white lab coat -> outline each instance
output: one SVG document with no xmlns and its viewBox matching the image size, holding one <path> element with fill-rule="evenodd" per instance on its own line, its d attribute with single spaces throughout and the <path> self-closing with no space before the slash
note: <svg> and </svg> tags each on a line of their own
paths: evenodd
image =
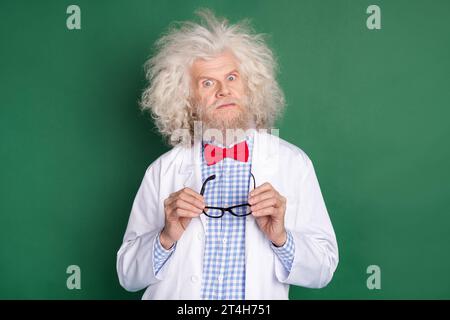
<svg viewBox="0 0 450 320">
<path fill-rule="evenodd" d="M 276 136 L 263 132 L 255 132 L 252 163 L 252 172 L 255 177 L 257 186 L 268 181 L 278 192 L 287 198 L 285 221 L 286 228 L 292 232 L 295 244 L 295 257 L 289 274 L 271 248 L 271 243 L 261 231 L 251 215 L 246 218 L 245 254 L 246 268 L 245 299 L 288 299 L 289 284 L 312 288 L 321 288 L 329 283 L 338 264 L 338 249 L 335 236 L 312 164 L 308 156 L 299 148 Z M 163 202 L 170 194 L 187 186 L 200 193 L 201 185 L 201 145 L 198 140 L 191 149 L 179 145 L 162 155 L 149 166 L 134 200 L 128 224 L 122 244 L 117 254 L 117 270 L 120 284 L 128 291 L 136 291 L 147 288 L 142 299 L 200 299 L 205 237 L 206 216 L 202 213 L 199 218 L 192 219 L 179 241 L 172 255 L 163 266 L 155 278 L 153 271 L 153 244 L 164 225 L 164 215 Z"/>
</svg>

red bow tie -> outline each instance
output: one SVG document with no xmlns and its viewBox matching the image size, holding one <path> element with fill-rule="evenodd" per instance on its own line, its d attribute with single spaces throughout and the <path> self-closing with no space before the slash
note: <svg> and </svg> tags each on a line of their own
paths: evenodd
<svg viewBox="0 0 450 320">
<path fill-rule="evenodd" d="M 217 163 L 222 160 L 226 157 L 232 158 L 239 161 L 248 162 L 249 152 L 248 146 L 246 141 L 243 141 L 230 148 L 224 148 L 220 147 L 210 144 L 205 144 L 204 155 L 206 162 L 208 166 L 213 165 Z"/>
</svg>

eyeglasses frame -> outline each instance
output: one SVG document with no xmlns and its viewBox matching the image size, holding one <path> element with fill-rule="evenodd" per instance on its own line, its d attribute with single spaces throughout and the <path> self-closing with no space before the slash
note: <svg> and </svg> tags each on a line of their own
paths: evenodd
<svg viewBox="0 0 450 320">
<path fill-rule="evenodd" d="M 236 214 L 231 210 L 240 207 L 247 206 L 251 207 L 249 203 L 243 203 L 245 204 L 236 205 L 226 208 L 210 206 L 205 206 L 205 209 L 212 209 L 219 210 L 223 213 L 219 216 L 212 216 L 207 214 L 203 208 L 202 213 L 211 218 L 221 218 L 224 216 L 225 212 L 229 212 L 232 215 L 238 217 L 244 217 L 249 215 L 253 212 L 246 213 L 245 215 L 238 215 Z M 200 193 L 203 197 L 205 189 L 206 185 L 210 180 L 214 180 L 216 177 L 215 173 L 206 179 L 205 180 L 202 185 L 202 187 Z M 256 187 L 256 183 L 255 178 L 252 172 L 250 172 L 251 176 L 253 180 L 253 185 L 255 189 Z"/>
</svg>

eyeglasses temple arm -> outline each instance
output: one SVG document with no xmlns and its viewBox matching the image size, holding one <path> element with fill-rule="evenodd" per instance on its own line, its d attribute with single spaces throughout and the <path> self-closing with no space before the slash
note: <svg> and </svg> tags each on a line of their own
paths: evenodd
<svg viewBox="0 0 450 320">
<path fill-rule="evenodd" d="M 254 190 L 256 187 L 256 183 L 255 178 L 252 172 L 250 172 L 252 178 L 254 183 Z"/>
<path fill-rule="evenodd" d="M 202 195 L 204 194 L 204 190 L 207 182 L 216 178 L 216 177 L 215 173 L 214 175 L 212 175 L 205 180 L 202 186 L 200 193 Z"/>
</svg>

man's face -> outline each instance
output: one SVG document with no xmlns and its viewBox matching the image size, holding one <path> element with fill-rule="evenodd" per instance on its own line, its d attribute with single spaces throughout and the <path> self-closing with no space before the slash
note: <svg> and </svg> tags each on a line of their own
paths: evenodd
<svg viewBox="0 0 450 320">
<path fill-rule="evenodd" d="M 238 128 L 247 129 L 250 117 L 247 108 L 247 99 L 244 82 L 239 71 L 239 65 L 237 60 L 231 52 L 227 51 L 210 60 L 198 59 L 194 62 L 191 71 L 191 75 L 194 105 L 200 120 L 209 128 L 215 128 L 221 130 Z"/>
</svg>

